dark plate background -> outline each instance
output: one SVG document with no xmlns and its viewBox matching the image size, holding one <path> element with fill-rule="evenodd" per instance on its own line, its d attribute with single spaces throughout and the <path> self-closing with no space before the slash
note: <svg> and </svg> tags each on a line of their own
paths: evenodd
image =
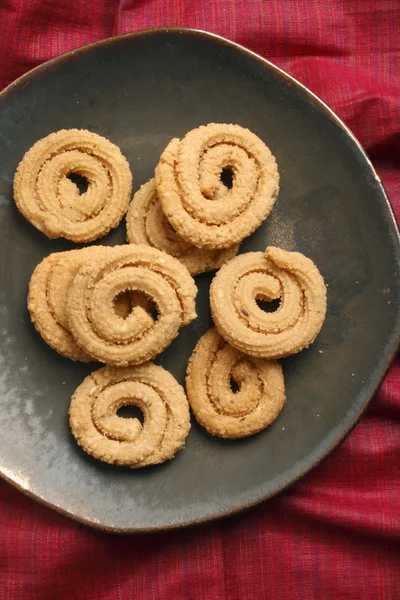
<svg viewBox="0 0 400 600">
<path fill-rule="evenodd" d="M 0 415 L 0 471 L 4 477 L 38 499 L 75 518 L 98 527 L 121 531 L 166 528 L 218 517 L 271 496 L 304 474 L 333 448 L 352 427 L 386 372 L 399 338 L 399 249 L 397 229 L 380 181 L 354 138 L 326 106 L 288 76 L 250 52 L 216 37 L 199 32 L 172 30 L 155 30 L 95 44 L 45 64 L 10 86 L 0 97 L 0 164 L 1 284 Z M 281 174 L 281 190 L 275 207 L 268 221 L 242 245 L 241 251 L 263 250 L 267 244 L 300 251 L 315 260 L 328 284 L 329 316 L 313 348 L 283 362 L 287 391 L 287 404 L 271 428 L 247 440 L 227 442 L 212 437 L 194 423 L 185 450 L 165 466 L 136 471 L 106 466 L 89 458 L 77 447 L 69 431 L 67 413 L 71 394 L 93 367 L 71 363 L 48 348 L 30 324 L 25 302 L 29 277 L 37 263 L 50 252 L 74 247 L 69 242 L 48 240 L 19 215 L 12 202 L 12 181 L 15 168 L 26 150 L 38 139 L 60 128 L 83 127 L 98 132 L 119 145 L 131 164 L 135 190 L 151 176 L 160 154 L 170 138 L 212 121 L 238 123 L 256 132 L 276 154 Z M 199 318 L 184 330 L 159 360 L 183 383 L 187 359 L 198 339 L 211 325 L 208 304 L 209 275 L 197 277 Z M 111 244 L 124 242 L 124 223 L 105 240 Z"/>
</svg>

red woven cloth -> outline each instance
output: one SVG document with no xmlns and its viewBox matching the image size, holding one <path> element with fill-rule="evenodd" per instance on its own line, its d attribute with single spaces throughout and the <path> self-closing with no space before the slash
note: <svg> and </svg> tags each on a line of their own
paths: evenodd
<svg viewBox="0 0 400 600">
<path fill-rule="evenodd" d="M 175 599 L 224 600 L 297 598 L 307 600 L 399 600 L 400 591 L 400 368 L 395 364 L 367 413 L 345 443 L 301 482 L 281 496 L 239 516 L 200 527 L 165 534 L 120 537 L 101 533 L 79 526 L 24 497 L 4 482 L 0 482 L 0 600 L 76 600 Z M 395 210 L 400 216 L 400 7 L 397 0 L 78 0 L 3 0 L 0 4 L 0 89 L 35 65 L 65 51 L 105 37 L 149 27 L 173 25 L 207 29 L 241 43 L 281 66 L 323 98 L 352 129 L 369 153 L 383 180 Z"/>
</svg>

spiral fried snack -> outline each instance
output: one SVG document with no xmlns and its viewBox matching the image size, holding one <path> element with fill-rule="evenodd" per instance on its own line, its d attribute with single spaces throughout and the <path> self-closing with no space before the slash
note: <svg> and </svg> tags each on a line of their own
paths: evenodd
<svg viewBox="0 0 400 600">
<path fill-rule="evenodd" d="M 126 245 L 110 248 L 106 256 L 84 265 L 76 275 L 68 295 L 67 308 L 70 329 L 79 344 L 99 361 L 119 366 L 135 365 L 145 362 L 164 350 L 176 336 L 180 327 L 188 324 L 196 317 L 195 306 L 196 286 L 187 269 L 179 261 L 163 252 L 145 245 Z M 156 304 L 158 317 L 154 319 L 142 306 L 135 306 L 126 319 L 119 317 L 113 308 L 114 300 L 120 294 L 128 291 L 139 292 Z"/>
<path fill-rule="evenodd" d="M 210 124 L 190 131 L 182 140 L 173 139 L 162 154 L 155 171 L 157 190 L 164 213 L 174 229 L 181 237 L 199 248 L 217 249 L 228 248 L 239 242 L 252 233 L 268 216 L 273 206 L 279 190 L 279 177 L 275 159 L 265 144 L 253 133 L 239 125 L 223 124 Z M 221 173 L 229 168 L 233 174 L 233 186 L 228 191 L 221 180 Z"/>
<path fill-rule="evenodd" d="M 210 290 L 211 309 L 214 322 L 221 335 L 234 347 L 249 355 L 270 359 L 284 357 L 299 352 L 314 341 L 322 326 L 326 315 L 326 287 L 323 279 L 314 263 L 302 254 L 295 252 L 290 252 L 274 247 L 267 247 L 265 253 L 257 252 L 244 254 L 234 258 L 220 270 L 214 278 Z M 280 299 L 280 306 L 275 312 L 267 313 L 257 306 L 256 299 L 269 300 Z"/>
<path fill-rule="evenodd" d="M 128 163 L 119 148 L 103 137 L 86 130 L 71 129 L 59 131 L 51 134 L 37 142 L 24 156 L 16 171 L 14 179 L 14 198 L 18 209 L 30 223 L 50 238 L 64 237 L 75 242 L 88 242 L 104 236 L 113 228 L 117 226 L 128 207 L 132 185 L 132 177 Z M 72 174 L 77 174 L 87 179 L 88 185 L 87 191 L 80 195 L 77 185 L 67 177 Z"/>
<path fill-rule="evenodd" d="M 155 180 L 152 179 L 141 187 L 134 197 L 129 207 L 126 219 L 127 229 L 127 238 L 129 243 L 140 244 L 146 244 L 164 251 L 173 256 L 186 266 L 192 276 L 208 271 L 220 268 L 224 263 L 235 256 L 239 248 L 239 244 L 234 245 L 233 247 L 221 250 L 211 250 L 196 247 L 182 239 L 173 229 L 163 213 L 156 189 Z"/>
<path fill-rule="evenodd" d="M 28 297 L 28 308 L 33 324 L 47 344 L 62 355 L 73 360 L 78 360 L 86 362 L 92 360 L 89 354 L 80 347 L 73 337 L 70 331 L 66 309 L 66 302 L 69 289 L 74 278 L 80 267 L 91 258 L 102 255 L 105 248 L 94 246 L 82 249 L 55 253 L 48 256 L 37 265 L 30 279 Z"/>
<path fill-rule="evenodd" d="M 78 443 L 87 453 L 104 462 L 137 468 L 160 463 L 172 458 L 183 446 L 190 428 L 189 405 L 183 389 L 169 372 L 151 362 L 139 366 L 122 368 L 104 367 L 88 376 L 73 394 L 69 412 L 71 430 Z M 125 405 L 136 405 L 144 412 L 144 425 L 136 418 L 124 418 L 117 415 L 117 411 Z"/>
<path fill-rule="evenodd" d="M 210 329 L 198 342 L 189 361 L 186 380 L 186 386 L 189 402 L 198 422 L 212 434 L 225 438 L 239 438 L 252 435 L 262 430 L 274 421 L 282 409 L 285 399 L 284 380 L 282 370 L 278 362 L 259 359 L 247 356 L 231 346 L 221 337 L 216 329 Z M 234 392 L 231 386 L 232 378 L 238 387 L 238 391 Z"/>
</svg>

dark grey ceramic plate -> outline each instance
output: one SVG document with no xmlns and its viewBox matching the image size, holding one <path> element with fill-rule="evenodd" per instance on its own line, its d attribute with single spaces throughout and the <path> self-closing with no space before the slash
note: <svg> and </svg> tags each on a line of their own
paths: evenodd
<svg viewBox="0 0 400 600">
<path fill-rule="evenodd" d="M 380 180 L 354 137 L 328 108 L 301 85 L 268 62 L 235 44 L 205 33 L 185 30 L 153 30 L 97 43 L 55 59 L 22 77 L 0 95 L 0 217 L 1 229 L 0 470 L 4 478 L 43 503 L 84 523 L 114 531 L 144 531 L 185 525 L 229 514 L 269 498 L 302 476 L 332 450 L 352 428 L 382 380 L 395 351 L 400 331 L 399 239 L 393 216 Z M 224 441 L 211 437 L 194 422 L 184 451 L 166 465 L 137 471 L 103 465 L 84 454 L 75 444 L 68 427 L 67 412 L 72 392 L 92 368 L 67 361 L 48 348 L 31 326 L 26 308 L 27 283 L 36 264 L 48 253 L 73 247 L 68 242 L 47 240 L 17 213 L 12 200 L 12 174 L 25 151 L 38 139 L 60 128 L 80 127 L 96 131 L 118 144 L 131 163 L 135 189 L 151 177 L 160 153 L 170 139 L 207 122 L 234 122 L 254 130 L 276 154 L 281 174 L 281 190 L 275 208 L 266 223 L 242 245 L 241 251 L 263 250 L 267 244 L 303 252 L 317 263 L 329 286 L 327 321 L 311 349 L 283 362 L 288 401 L 281 415 L 268 430 L 243 441 Z M 209 275 L 197 277 L 199 318 L 181 333 L 163 356 L 163 365 L 183 383 L 187 360 L 197 340 L 211 325 L 208 300 Z M 124 223 L 105 240 L 111 244 L 124 242 Z"/>
</svg>

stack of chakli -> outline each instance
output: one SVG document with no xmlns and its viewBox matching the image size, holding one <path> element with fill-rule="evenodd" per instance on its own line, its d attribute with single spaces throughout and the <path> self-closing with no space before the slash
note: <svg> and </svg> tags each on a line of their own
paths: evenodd
<svg viewBox="0 0 400 600">
<path fill-rule="evenodd" d="M 90 455 L 105 462 L 139 468 L 170 460 L 183 447 L 190 428 L 189 405 L 200 424 L 212 434 L 227 438 L 239 438 L 255 434 L 275 421 L 286 400 L 282 367 L 276 360 L 298 352 L 312 343 L 323 325 L 326 311 L 326 287 L 316 265 L 302 254 L 268 246 L 265 251 L 237 255 L 241 241 L 254 232 L 270 214 L 280 189 L 276 158 L 256 134 L 238 125 L 213 123 L 191 130 L 181 139 L 173 138 L 161 154 L 153 178 L 141 187 L 131 201 L 132 177 L 128 162 L 116 145 L 97 134 L 83 130 L 61 130 L 37 142 L 24 156 L 14 176 L 14 199 L 21 213 L 49 238 L 63 237 L 77 243 L 89 243 L 106 235 L 126 214 L 127 244 L 113 247 L 96 245 L 48 255 L 34 270 L 29 284 L 28 307 L 34 326 L 48 345 L 71 361 L 100 361 L 107 365 L 91 373 L 73 393 L 69 411 L 71 430 L 79 445 Z M 210 304 L 215 327 L 202 336 L 189 359 L 185 390 L 165 369 L 150 362 L 168 347 L 179 331 L 197 317 L 195 303 L 197 288 L 193 277 L 206 271 L 217 271 L 210 288 Z M 124 405 L 135 405 L 143 412 L 144 422 L 116 414 Z M 274 312 L 264 312 L 256 302 L 280 300 L 279 308 Z M 87 179 L 88 189 L 81 194 L 71 175 L 78 175 Z"/>
</svg>

